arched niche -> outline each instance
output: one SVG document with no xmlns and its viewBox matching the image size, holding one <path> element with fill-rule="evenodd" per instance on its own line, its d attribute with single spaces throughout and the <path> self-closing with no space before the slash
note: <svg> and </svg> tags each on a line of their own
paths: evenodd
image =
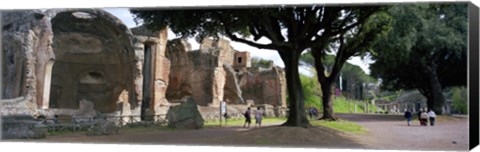
<svg viewBox="0 0 480 152">
<path fill-rule="evenodd" d="M 49 86 L 50 93 L 49 98 L 53 103 L 46 104 L 52 108 L 69 109 L 79 109 L 79 100 L 86 99 L 94 103 L 95 110 L 104 113 L 110 113 L 115 111 L 117 102 L 122 90 L 133 90 L 133 83 L 134 51 L 131 39 L 133 34 L 116 18 L 106 12 L 101 10 L 85 9 L 77 10 L 53 10 L 46 12 L 51 16 L 52 30 L 54 34 L 52 48 L 56 58 L 55 64 L 52 68 L 51 73 L 53 77 Z"/>
</svg>

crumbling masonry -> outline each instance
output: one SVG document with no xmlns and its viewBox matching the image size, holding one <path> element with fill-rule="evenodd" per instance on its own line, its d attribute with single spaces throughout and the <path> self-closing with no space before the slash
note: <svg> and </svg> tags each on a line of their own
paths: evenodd
<svg viewBox="0 0 480 152">
<path fill-rule="evenodd" d="M 138 115 L 142 113 L 150 115 L 165 114 L 170 106 L 177 103 L 185 96 L 193 97 L 200 109 L 218 109 L 220 101 L 227 101 L 231 107 L 245 107 L 252 104 L 279 109 L 285 109 L 286 91 L 283 69 L 276 67 L 266 69 L 250 68 L 250 53 L 235 51 L 226 40 L 204 40 L 198 50 L 192 50 L 187 42 L 179 39 L 167 41 L 167 30 L 153 32 L 141 26 L 129 29 L 118 19 L 105 11 L 92 9 L 59 9 L 43 11 L 37 10 L 13 11 L 2 11 L 2 69 L 1 112 L 2 116 L 17 115 L 58 115 L 71 116 L 78 114 L 83 101 L 92 102 L 94 111 L 107 115 Z M 244 109 L 238 108 L 238 113 Z"/>
</svg>

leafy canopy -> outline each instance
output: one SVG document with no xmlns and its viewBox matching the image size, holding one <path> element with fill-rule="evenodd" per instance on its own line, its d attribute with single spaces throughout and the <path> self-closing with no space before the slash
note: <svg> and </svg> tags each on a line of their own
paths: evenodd
<svg viewBox="0 0 480 152">
<path fill-rule="evenodd" d="M 414 89 L 425 88 L 429 85 L 424 73 L 427 69 L 422 65 L 434 64 L 440 82 L 443 88 L 450 86 L 462 85 L 466 85 L 466 67 L 467 21 L 467 7 L 466 3 L 448 3 L 446 4 L 409 4 L 397 5 L 389 9 L 388 12 L 392 17 L 392 29 L 386 38 L 381 40 L 374 46 L 377 54 L 372 55 L 375 63 L 371 65 L 372 75 L 382 79 L 382 87 L 389 90 L 404 89 Z"/>
<path fill-rule="evenodd" d="M 232 40 L 250 45 L 258 48 L 278 50 L 282 48 L 287 48 L 291 49 L 298 46 L 300 50 L 325 42 L 329 38 L 352 29 L 360 24 L 359 20 L 363 20 L 377 10 L 378 6 L 366 6 L 362 7 L 358 6 L 342 7 L 338 6 L 332 7 L 327 7 L 323 5 L 314 5 L 310 6 L 281 6 L 245 8 L 227 8 L 191 9 L 189 8 L 181 10 L 165 9 L 161 10 L 155 9 L 130 9 L 137 23 L 142 23 L 155 30 L 159 30 L 168 26 L 174 33 L 183 37 L 194 37 L 199 41 L 206 37 L 215 37 L 226 36 Z M 254 42 L 262 38 L 267 38 L 271 43 L 265 44 Z M 248 37 L 253 39 L 246 39 Z"/>
</svg>

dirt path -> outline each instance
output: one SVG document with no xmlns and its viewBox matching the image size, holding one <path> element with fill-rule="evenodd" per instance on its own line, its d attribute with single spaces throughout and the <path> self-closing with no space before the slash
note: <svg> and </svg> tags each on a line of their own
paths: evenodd
<svg viewBox="0 0 480 152">
<path fill-rule="evenodd" d="M 132 144 L 152 144 L 175 145 L 217 145 L 230 146 L 281 147 L 307 147 L 330 148 L 367 148 L 351 138 L 355 137 L 328 128 L 320 127 L 301 128 L 299 127 L 279 127 L 278 124 L 267 124 L 262 127 L 258 128 L 251 127 L 245 128 L 238 126 L 221 127 L 205 128 L 197 130 L 175 130 L 163 128 L 134 128 L 122 129 L 118 135 L 102 136 L 86 136 L 85 133 L 73 133 L 52 136 L 48 136 L 46 139 L 38 140 L 30 140 L 36 142 L 74 143 L 109 143 Z"/>
<path fill-rule="evenodd" d="M 468 119 L 454 119 L 452 118 L 440 120 L 436 126 L 422 127 L 418 125 L 418 121 L 414 121 L 413 126 L 408 127 L 401 116 L 395 115 L 371 115 L 349 114 L 336 114 L 341 118 L 355 122 L 363 126 L 370 132 L 365 135 L 355 135 L 347 134 L 327 128 L 321 127 L 299 128 L 301 127 L 279 127 L 278 124 L 268 124 L 264 127 L 258 128 L 244 128 L 237 126 L 205 128 L 197 130 L 175 130 L 155 127 L 147 128 L 134 128 L 122 129 L 118 135 L 104 136 L 87 136 L 83 133 L 66 134 L 51 136 L 41 140 L 31 140 L 35 142 L 78 143 L 109 143 L 132 144 L 152 144 L 175 145 L 211 145 L 244 146 L 291 147 L 307 147 L 330 148 L 369 149 L 381 149 L 424 150 L 468 150 Z"/>
<path fill-rule="evenodd" d="M 413 120 L 412 126 L 408 126 L 406 122 L 401 115 L 386 115 L 352 114 L 337 114 L 338 117 L 355 122 L 365 127 L 370 132 L 366 135 L 358 136 L 360 143 L 374 149 L 388 149 L 411 150 L 459 150 L 464 151 L 468 150 L 468 146 L 469 142 L 468 137 L 468 118 L 463 118 L 443 117 L 437 122 L 435 126 L 420 126 L 418 120 Z"/>
</svg>

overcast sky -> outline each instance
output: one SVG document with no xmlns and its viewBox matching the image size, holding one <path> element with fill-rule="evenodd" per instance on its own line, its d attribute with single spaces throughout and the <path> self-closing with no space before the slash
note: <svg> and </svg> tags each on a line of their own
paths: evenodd
<svg viewBox="0 0 480 152">
<path fill-rule="evenodd" d="M 273 60 L 275 65 L 282 67 L 284 67 L 284 64 L 277 52 L 273 50 L 258 49 L 242 43 L 231 42 L 231 46 L 236 50 L 241 51 L 249 51 L 253 57 L 263 58 L 264 59 Z M 125 25 L 129 27 L 133 27 L 137 26 L 133 20 L 133 16 L 130 13 L 127 8 L 109 8 L 107 9 L 103 9 L 108 12 L 109 12 L 123 21 Z M 363 61 L 358 57 L 354 57 L 347 61 L 348 62 L 359 66 L 367 73 L 371 72 L 368 68 L 368 63 L 364 61 Z M 189 40 L 188 40 L 191 44 L 194 50 L 199 48 L 199 45 L 195 40 L 191 39 Z M 172 39 L 176 38 L 175 34 L 173 34 L 170 30 L 168 34 L 168 39 Z M 308 71 L 304 68 L 300 68 L 300 72 L 309 75 L 311 75 L 309 71 Z"/>
</svg>

